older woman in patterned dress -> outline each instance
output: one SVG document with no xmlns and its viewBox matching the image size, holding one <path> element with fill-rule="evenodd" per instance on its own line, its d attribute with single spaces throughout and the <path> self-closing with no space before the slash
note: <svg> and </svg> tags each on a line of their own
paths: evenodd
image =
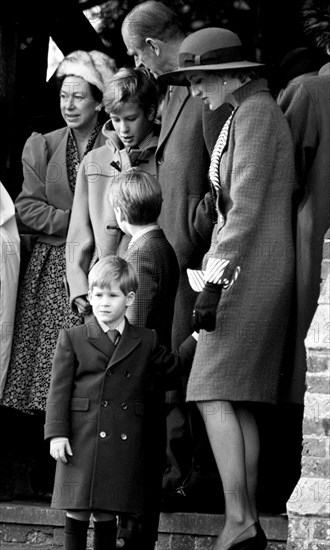
<svg viewBox="0 0 330 550">
<path fill-rule="evenodd" d="M 34 132 L 25 144 L 22 157 L 24 180 L 22 190 L 15 202 L 18 213 L 24 224 L 38 234 L 38 240 L 32 253 L 18 293 L 12 351 L 4 393 L 0 404 L 29 413 L 44 411 L 50 381 L 52 361 L 60 328 L 83 323 L 83 317 L 71 311 L 64 283 L 66 238 L 71 211 L 77 173 L 82 158 L 92 149 L 104 145 L 105 139 L 101 132 L 102 125 L 99 119 L 106 82 L 114 75 L 114 62 L 106 55 L 97 51 L 86 52 L 80 50 L 67 55 L 60 64 L 56 73 L 60 88 L 60 109 L 66 126 L 44 135 Z"/>
<path fill-rule="evenodd" d="M 259 523 L 256 501 L 259 447 L 259 438 L 253 407 L 258 403 L 275 404 L 277 400 L 281 365 L 291 301 L 294 258 L 291 224 L 291 204 L 294 179 L 294 160 L 292 138 L 285 118 L 268 90 L 266 80 L 259 76 L 260 64 L 244 60 L 240 39 L 228 29 L 208 28 L 193 33 L 182 42 L 179 57 L 180 68 L 162 77 L 168 84 L 191 85 L 192 96 L 200 96 L 211 109 L 216 109 L 225 101 L 231 102 L 235 109 L 221 132 L 212 154 L 209 174 L 211 191 L 214 201 L 215 226 L 212 245 L 205 262 L 202 288 L 195 305 L 193 324 L 200 333 L 187 391 L 187 400 L 196 402 L 204 421 L 224 489 L 226 521 L 223 530 L 216 541 L 214 550 L 261 550 L 267 546 L 266 537 Z"/>
</svg>

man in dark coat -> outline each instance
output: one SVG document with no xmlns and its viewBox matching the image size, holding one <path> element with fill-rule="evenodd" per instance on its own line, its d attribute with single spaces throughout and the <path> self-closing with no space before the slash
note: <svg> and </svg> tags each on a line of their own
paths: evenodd
<svg viewBox="0 0 330 550">
<path fill-rule="evenodd" d="M 209 249 L 213 227 L 212 208 L 209 194 L 208 173 L 211 152 L 221 129 L 231 112 L 231 106 L 225 104 L 214 112 L 203 108 L 203 102 L 192 98 L 188 87 L 179 87 L 167 88 L 162 111 L 162 124 L 156 153 L 157 173 L 162 190 L 163 200 L 162 212 L 159 221 L 166 237 L 174 249 L 179 263 L 180 275 L 172 328 L 172 343 L 175 348 L 191 333 L 191 317 L 197 294 L 190 287 L 187 276 L 186 268 L 200 268 L 204 255 Z M 137 66 L 144 65 L 156 78 L 166 72 L 178 68 L 178 54 L 180 46 L 185 37 L 179 23 L 177 14 L 160 2 L 151 0 L 137 5 L 125 18 L 122 28 L 122 35 L 129 55 L 133 55 Z M 178 403 L 172 409 L 168 418 L 168 459 L 171 471 L 168 476 L 169 487 L 179 487 L 190 470 L 192 464 L 196 459 L 199 463 L 201 458 L 192 457 L 191 448 L 196 449 L 201 446 L 202 453 L 207 452 L 201 442 L 204 437 L 198 427 L 195 440 L 191 432 L 190 408 L 184 402 L 184 397 L 172 393 L 168 400 Z M 197 419 L 192 421 L 195 430 Z"/>
<path fill-rule="evenodd" d="M 325 235 L 330 225 L 330 158 L 329 154 L 330 140 L 330 9 L 329 1 L 316 2 L 310 0 L 304 3 L 303 15 L 306 31 L 328 58 L 328 62 L 323 65 L 315 76 L 299 77 L 284 90 L 279 98 L 278 102 L 286 116 L 290 126 L 294 142 L 297 183 L 295 206 L 296 268 L 295 308 L 293 318 L 295 347 L 294 352 L 292 376 L 288 384 L 288 398 L 291 403 L 303 404 L 306 378 L 306 351 L 304 342 L 315 313 L 320 292 L 322 255 Z"/>
</svg>

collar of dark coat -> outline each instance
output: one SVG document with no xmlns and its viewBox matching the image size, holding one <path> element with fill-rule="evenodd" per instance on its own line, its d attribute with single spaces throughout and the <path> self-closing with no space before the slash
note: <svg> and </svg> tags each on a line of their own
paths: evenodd
<svg viewBox="0 0 330 550">
<path fill-rule="evenodd" d="M 135 245 L 138 249 L 140 244 L 141 247 L 141 243 L 143 243 L 151 239 L 158 239 L 163 238 L 166 236 L 161 228 L 156 228 L 151 230 L 144 233 L 135 240 L 130 244 L 130 251 Z"/>
<path fill-rule="evenodd" d="M 105 332 L 103 331 L 94 315 L 91 315 L 85 318 L 86 334 L 90 343 L 109 357 L 112 355 L 111 360 L 111 365 L 112 365 L 122 360 L 126 357 L 140 344 L 141 340 L 134 328 L 125 317 L 125 327 L 120 339 L 114 351 L 113 350 L 113 345 L 110 341 Z"/>
<path fill-rule="evenodd" d="M 190 96 L 190 92 L 188 87 L 182 86 L 174 86 L 172 90 L 170 99 L 164 108 L 162 116 L 161 130 L 158 143 L 158 151 L 160 148 L 167 138 L 176 122 L 185 104 Z M 169 91 L 167 91 L 165 98 L 165 103 L 168 99 Z"/>
</svg>

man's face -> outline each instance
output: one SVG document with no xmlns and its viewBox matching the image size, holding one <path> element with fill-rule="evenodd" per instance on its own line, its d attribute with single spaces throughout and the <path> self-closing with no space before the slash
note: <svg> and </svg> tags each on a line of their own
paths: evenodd
<svg viewBox="0 0 330 550">
<path fill-rule="evenodd" d="M 143 48 L 135 45 L 128 31 L 127 27 L 124 26 L 122 32 L 123 40 L 127 49 L 128 56 L 134 56 L 135 66 L 138 67 L 143 66 L 148 69 L 149 69 L 152 74 L 156 78 L 165 72 L 163 67 L 164 63 L 162 54 L 154 49 L 151 44 L 146 43 Z"/>
</svg>

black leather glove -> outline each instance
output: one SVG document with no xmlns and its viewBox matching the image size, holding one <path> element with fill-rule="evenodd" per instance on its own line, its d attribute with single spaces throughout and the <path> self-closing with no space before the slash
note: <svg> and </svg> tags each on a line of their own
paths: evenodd
<svg viewBox="0 0 330 550">
<path fill-rule="evenodd" d="M 192 319 L 192 329 L 198 332 L 201 328 L 207 331 L 214 331 L 216 324 L 216 314 L 217 306 L 221 296 L 222 289 L 222 285 L 207 282 L 197 298 L 194 308 Z"/>
</svg>

